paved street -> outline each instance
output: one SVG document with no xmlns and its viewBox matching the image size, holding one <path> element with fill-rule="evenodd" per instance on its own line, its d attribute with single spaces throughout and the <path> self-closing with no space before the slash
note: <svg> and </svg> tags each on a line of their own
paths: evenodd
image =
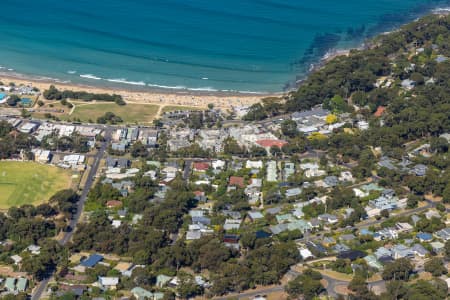
<svg viewBox="0 0 450 300">
<path fill-rule="evenodd" d="M 87 179 L 79 200 L 77 204 L 77 211 L 70 222 L 71 231 L 65 233 L 63 237 L 59 242 L 63 246 L 71 239 L 75 231 L 76 226 L 80 218 L 88 193 L 94 182 L 100 163 L 100 162 L 104 155 L 108 145 L 111 141 L 111 136 L 113 131 L 113 127 L 108 126 L 105 130 L 105 142 L 103 142 L 100 148 L 94 157 L 94 162 L 89 168 L 88 178 Z M 49 282 L 49 281 L 53 274 L 51 274 L 48 278 L 40 282 L 34 290 L 32 295 L 31 300 L 36 300 L 40 299 L 42 295 L 45 291 Z"/>
</svg>

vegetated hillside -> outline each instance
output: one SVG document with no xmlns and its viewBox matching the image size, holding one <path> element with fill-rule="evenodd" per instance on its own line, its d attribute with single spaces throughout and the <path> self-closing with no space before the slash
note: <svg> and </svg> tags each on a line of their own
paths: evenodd
<svg viewBox="0 0 450 300">
<path fill-rule="evenodd" d="M 407 94 L 401 92 L 400 81 L 408 78 L 416 81 L 418 86 L 413 92 L 417 97 L 426 96 L 440 97 L 444 93 L 448 94 L 450 86 L 450 61 L 437 63 L 436 59 L 440 56 L 450 57 L 450 16 L 431 15 L 404 26 L 399 30 L 386 35 L 380 35 L 372 41 L 368 50 L 352 50 L 349 56 L 340 56 L 329 62 L 319 70 L 311 74 L 297 91 L 290 94 L 285 107 L 286 111 L 295 111 L 309 108 L 315 105 L 323 103 L 327 107 L 333 108 L 330 100 L 337 95 L 347 99 L 357 93 L 358 97 L 355 104 L 363 105 L 369 104 L 373 112 L 378 105 L 388 104 L 399 98 L 406 98 Z M 394 79 L 396 84 L 387 89 L 374 87 L 374 83 L 380 76 L 390 76 Z M 434 85 L 425 85 L 423 80 L 432 77 L 436 80 Z M 415 68 L 411 68 L 410 64 L 415 64 Z"/>
<path fill-rule="evenodd" d="M 326 63 L 321 69 L 314 72 L 302 83 L 298 90 L 289 94 L 284 104 L 274 101 L 267 101 L 253 106 L 245 119 L 256 120 L 283 112 L 291 112 L 308 109 L 321 103 L 326 108 L 339 111 L 355 112 L 355 105 L 363 115 L 368 116 L 380 106 L 387 106 L 388 115 L 382 131 L 387 131 L 391 134 L 399 135 L 403 139 L 412 139 L 426 135 L 437 135 L 450 129 L 449 113 L 450 109 L 450 59 L 450 27 L 450 16 L 431 15 L 409 24 L 392 33 L 378 36 L 370 42 L 370 47 L 365 50 L 352 50 L 348 56 L 340 56 Z M 415 81 L 415 87 L 409 91 L 400 85 L 405 78 Z M 392 82 L 389 86 L 383 85 L 376 87 L 377 79 L 381 84 L 384 78 Z"/>
</svg>

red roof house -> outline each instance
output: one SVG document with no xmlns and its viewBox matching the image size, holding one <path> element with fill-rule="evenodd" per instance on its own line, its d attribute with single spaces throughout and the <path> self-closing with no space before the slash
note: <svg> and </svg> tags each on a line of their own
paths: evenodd
<svg viewBox="0 0 450 300">
<path fill-rule="evenodd" d="M 244 183 L 244 178 L 242 177 L 234 176 L 230 176 L 229 181 L 229 185 L 232 186 L 237 186 L 241 188 L 244 188 L 245 184 Z"/>
<path fill-rule="evenodd" d="M 205 171 L 209 169 L 210 165 L 210 163 L 208 162 L 194 162 L 193 167 L 194 171 L 204 172 Z"/>
<path fill-rule="evenodd" d="M 115 208 L 122 207 L 122 202 L 117 200 L 109 200 L 111 201 L 107 201 L 106 206 L 109 208 Z"/>
<path fill-rule="evenodd" d="M 281 148 L 285 145 L 289 143 L 288 142 L 283 140 L 276 140 L 266 139 L 264 140 L 260 140 L 256 141 L 257 144 L 265 148 L 270 148 L 273 146 L 277 146 L 275 147 Z"/>
<path fill-rule="evenodd" d="M 382 106 L 379 106 L 377 109 L 377 110 L 374 114 L 375 117 L 380 117 L 385 113 L 386 107 Z"/>
</svg>

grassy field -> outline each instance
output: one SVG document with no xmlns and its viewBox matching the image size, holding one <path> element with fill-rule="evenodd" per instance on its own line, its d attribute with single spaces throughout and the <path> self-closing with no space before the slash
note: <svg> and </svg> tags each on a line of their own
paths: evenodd
<svg viewBox="0 0 450 300">
<path fill-rule="evenodd" d="M 34 205 L 45 202 L 58 191 L 71 187 L 71 172 L 56 167 L 30 162 L 20 162 L 0 161 L 0 210 L 5 210 L 12 206 L 20 206 L 26 204 L 32 204 Z"/>
<path fill-rule="evenodd" d="M 120 106 L 116 104 L 112 103 L 96 103 L 94 104 L 87 104 L 77 105 L 74 111 L 68 118 L 72 119 L 77 118 L 81 119 L 82 121 L 86 121 L 91 120 L 96 122 L 97 118 L 101 116 L 106 112 L 111 112 L 121 117 L 124 121 L 124 123 L 137 123 L 135 122 L 144 123 L 148 123 L 152 122 L 158 111 L 159 107 L 158 105 L 136 104 L 128 104 L 124 106 Z"/>
</svg>

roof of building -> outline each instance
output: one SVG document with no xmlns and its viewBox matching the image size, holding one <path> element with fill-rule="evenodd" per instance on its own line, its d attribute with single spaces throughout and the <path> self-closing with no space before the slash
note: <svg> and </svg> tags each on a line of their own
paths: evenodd
<svg viewBox="0 0 450 300">
<path fill-rule="evenodd" d="M 231 176 L 230 175 L 229 181 L 229 185 L 232 185 L 237 186 L 242 188 L 246 185 L 244 183 L 244 179 L 243 177 Z"/>
<path fill-rule="evenodd" d="M 93 267 L 99 262 L 103 260 L 103 256 L 98 254 L 93 254 L 88 258 L 80 263 L 80 265 L 86 267 L 90 268 Z"/>
<path fill-rule="evenodd" d="M 423 233 L 419 233 L 415 236 L 421 240 L 425 241 L 429 241 L 433 239 L 432 235 L 429 233 L 425 233 L 421 232 Z"/>
<path fill-rule="evenodd" d="M 379 106 L 374 114 L 375 117 L 380 117 L 385 113 L 386 109 L 387 108 L 383 106 Z"/>
<path fill-rule="evenodd" d="M 14 291 L 15 289 L 15 283 L 16 279 L 15 278 L 7 277 L 5 283 L 5 287 L 10 291 Z"/>
<path fill-rule="evenodd" d="M 123 272 L 127 271 L 132 268 L 133 264 L 132 263 L 124 262 L 120 262 L 113 268 L 118 271 Z"/>
<path fill-rule="evenodd" d="M 109 200 L 111 201 L 107 201 L 106 206 L 109 207 L 120 207 L 122 206 L 122 202 L 118 200 Z"/>
<path fill-rule="evenodd" d="M 339 253 L 338 258 L 346 259 L 355 260 L 359 258 L 365 257 L 367 255 L 363 252 L 358 250 L 350 250 L 348 251 L 347 251 Z"/>
<path fill-rule="evenodd" d="M 25 291 L 27 286 L 28 280 L 25 278 L 18 278 L 16 285 L 17 290 L 20 291 Z"/>
<path fill-rule="evenodd" d="M 99 277 L 99 281 L 101 285 L 106 286 L 113 286 L 118 284 L 119 282 L 119 278 L 117 277 Z"/>
<path fill-rule="evenodd" d="M 274 146 L 280 148 L 284 147 L 283 146 L 288 144 L 288 142 L 283 140 L 277 140 L 266 139 L 262 140 L 257 140 L 256 143 L 261 146 L 265 148 L 269 148 Z"/>
<path fill-rule="evenodd" d="M 206 162 L 194 162 L 193 165 L 193 169 L 196 170 L 201 171 L 205 171 L 209 169 L 210 165 L 210 163 Z"/>
<path fill-rule="evenodd" d="M 152 292 L 146 290 L 140 287 L 136 287 L 131 290 L 131 292 L 139 299 L 137 300 L 150 299 L 154 296 Z"/>
<path fill-rule="evenodd" d="M 250 211 L 249 213 L 248 211 L 248 215 L 252 220 L 264 218 L 264 216 L 260 213 L 262 212 L 254 211 Z"/>
</svg>

